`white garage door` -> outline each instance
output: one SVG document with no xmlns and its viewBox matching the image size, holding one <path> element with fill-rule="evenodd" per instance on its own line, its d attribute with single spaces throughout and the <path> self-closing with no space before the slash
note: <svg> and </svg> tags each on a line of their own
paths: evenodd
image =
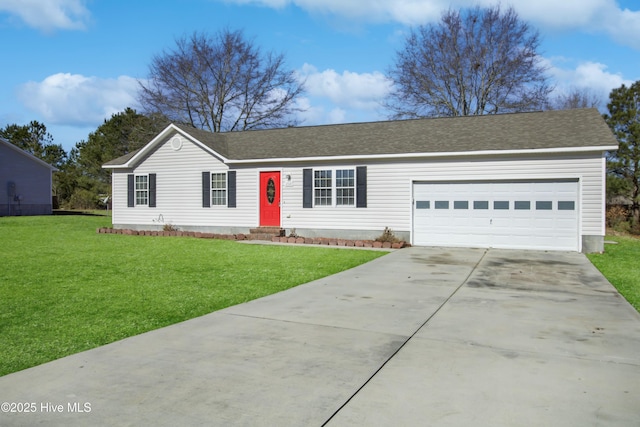
<svg viewBox="0 0 640 427">
<path fill-rule="evenodd" d="M 413 183 L 414 202 L 413 207 L 413 241 L 414 245 L 437 246 L 453 246 L 565 250 L 578 251 L 578 180 L 571 181 L 481 182 Z"/>
</svg>

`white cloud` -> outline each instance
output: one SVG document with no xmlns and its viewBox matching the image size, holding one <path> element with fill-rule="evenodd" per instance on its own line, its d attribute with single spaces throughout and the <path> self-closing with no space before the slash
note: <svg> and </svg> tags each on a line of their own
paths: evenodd
<svg viewBox="0 0 640 427">
<path fill-rule="evenodd" d="M 605 31 L 612 35 L 615 40 L 621 44 L 640 50 L 640 11 L 620 10 L 617 9 L 609 11 L 602 21 L 602 26 Z"/>
<path fill-rule="evenodd" d="M 338 107 L 337 107 L 330 110 L 327 115 L 328 121 L 328 123 L 345 123 L 347 120 L 347 111 L 344 110 Z"/>
<path fill-rule="evenodd" d="M 299 126 L 311 126 L 344 123 L 351 123 L 359 121 L 371 121 L 376 120 L 374 117 L 366 115 L 362 116 L 353 111 L 348 111 L 338 107 L 334 107 L 330 104 L 318 99 L 308 98 L 302 98 L 298 100 L 297 105 L 301 107 L 301 111 L 296 114 Z"/>
<path fill-rule="evenodd" d="M 381 72 L 366 73 L 357 73 L 344 70 L 341 75 L 331 68 L 320 72 L 313 65 L 304 64 L 299 74 L 304 81 L 308 93 L 313 96 L 327 98 L 336 105 L 363 110 L 371 110 L 377 108 L 381 99 L 388 93 L 391 84 Z"/>
<path fill-rule="evenodd" d="M 77 74 L 60 73 L 49 76 L 40 82 L 29 82 L 23 85 L 19 89 L 18 97 L 25 106 L 32 111 L 41 114 L 48 123 L 79 126 L 98 125 L 104 120 L 128 107 L 135 107 L 136 102 L 135 98 L 138 88 L 137 80 L 127 76 L 121 76 L 116 79 L 102 79 L 95 77 L 87 77 Z"/>
<path fill-rule="evenodd" d="M 309 64 L 305 64 L 298 72 L 299 79 L 305 82 L 306 92 L 308 96 L 298 99 L 298 107 L 304 111 L 298 115 L 302 125 L 309 125 L 380 120 L 380 102 L 386 95 L 390 89 L 390 83 L 381 72 L 365 73 L 358 73 L 347 71 L 339 73 L 332 69 L 321 71 Z"/>
<path fill-rule="evenodd" d="M 301 111 L 296 114 L 301 126 L 302 125 L 319 124 L 324 123 L 324 111 L 322 107 L 316 106 L 312 106 L 311 100 L 307 97 L 299 97 L 296 101 L 296 107 Z"/>
<path fill-rule="evenodd" d="M 523 19 L 529 20 L 549 27 L 560 28 L 575 28 L 587 26 L 594 22 L 605 5 L 612 2 L 608 0 L 538 0 L 534 1 L 516 0 L 509 2 Z M 494 3 L 493 1 L 485 0 L 481 3 L 486 6 Z"/>
<path fill-rule="evenodd" d="M 521 18 L 530 21 L 535 25 L 562 30 L 581 30 L 587 32 L 603 32 L 608 34 L 618 42 L 640 50 L 640 10 L 622 9 L 615 0 L 511 0 L 501 2 L 503 7 L 512 5 Z M 281 8 L 292 5 L 312 13 L 359 20 L 369 22 L 397 22 L 408 25 L 423 24 L 438 21 L 443 10 L 473 7 L 477 5 L 486 6 L 498 4 L 498 0 L 321 0 L 222 0 L 228 3 L 259 5 L 274 8 Z"/>
<path fill-rule="evenodd" d="M 578 29 L 588 33 L 602 32 L 607 34 L 619 43 L 640 50 L 640 9 L 634 11 L 620 8 L 615 0 L 538 0 L 534 2 L 525 0 L 512 1 L 516 10 L 522 18 L 531 21 L 536 24 L 561 30 L 571 30 Z M 486 0 L 485 3 L 491 3 Z"/>
<path fill-rule="evenodd" d="M 18 17 L 28 25 L 46 32 L 50 32 L 56 29 L 64 29 L 69 30 L 84 29 L 89 18 L 90 14 L 84 4 L 84 0 L 0 0 L 0 13 L 4 12 Z"/>
<path fill-rule="evenodd" d="M 440 16 L 441 11 L 448 8 L 450 2 L 445 0 L 320 0 L 223 0 L 228 3 L 245 4 L 252 4 L 279 9 L 291 5 L 298 7 L 309 12 L 368 21 L 396 21 L 409 24 L 436 19 Z"/>
<path fill-rule="evenodd" d="M 304 111 L 298 115 L 302 125 L 309 125 L 384 120 L 384 113 L 379 102 L 384 99 L 391 87 L 390 83 L 380 72 L 368 73 L 355 73 L 348 71 L 339 73 L 331 69 L 320 71 L 312 65 L 305 64 L 298 73 L 301 78 L 306 80 L 307 96 L 297 99 L 297 106 Z M 561 58 L 541 58 L 555 85 L 554 95 L 566 94 L 575 89 L 585 89 L 600 99 L 603 112 L 606 107 L 610 91 L 624 84 L 630 85 L 634 82 L 624 78 L 621 74 L 608 71 L 607 65 L 595 62 L 585 62 L 575 63 L 573 59 Z"/>
<path fill-rule="evenodd" d="M 555 94 L 567 93 L 573 89 L 587 89 L 601 100 L 601 105 L 604 109 L 608 101 L 609 95 L 612 89 L 617 88 L 624 84 L 628 86 L 634 82 L 625 78 L 620 74 L 608 72 L 605 64 L 593 62 L 584 62 L 580 63 L 574 68 L 567 68 L 560 65 L 554 65 L 554 62 L 566 62 L 561 57 L 548 61 L 549 67 L 549 72 L 556 83 Z"/>
</svg>

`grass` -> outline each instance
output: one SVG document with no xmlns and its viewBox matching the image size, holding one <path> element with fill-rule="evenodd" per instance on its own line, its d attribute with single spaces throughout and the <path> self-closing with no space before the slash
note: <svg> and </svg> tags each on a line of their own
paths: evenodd
<svg viewBox="0 0 640 427">
<path fill-rule="evenodd" d="M 0 376 L 52 360 L 280 291 L 350 268 L 382 256 L 384 252 L 313 247 L 250 245 L 229 241 L 203 239 L 97 234 L 96 228 L 111 225 L 108 216 L 66 216 L 0 218 Z"/>
<path fill-rule="evenodd" d="M 587 254 L 590 260 L 631 304 L 634 307 L 640 312 L 640 239 L 631 237 L 617 236 L 607 236 L 607 240 L 615 241 L 618 244 L 606 244 L 604 254 Z"/>
</svg>

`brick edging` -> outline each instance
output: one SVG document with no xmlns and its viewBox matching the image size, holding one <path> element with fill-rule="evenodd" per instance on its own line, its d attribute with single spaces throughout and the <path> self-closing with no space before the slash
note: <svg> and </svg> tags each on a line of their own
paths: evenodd
<svg viewBox="0 0 640 427">
<path fill-rule="evenodd" d="M 282 237 L 273 237 L 270 241 L 278 243 L 317 245 L 370 248 L 378 248 L 399 249 L 412 246 L 407 242 L 403 241 L 395 242 L 380 242 L 372 240 L 358 240 L 327 238 Z M 248 235 L 240 233 L 238 234 L 222 234 L 186 231 L 156 231 L 144 230 L 118 229 L 103 227 L 96 230 L 97 234 L 110 234 L 133 235 L 173 237 L 189 237 L 210 239 L 233 240 L 237 241 L 250 240 Z"/>
</svg>

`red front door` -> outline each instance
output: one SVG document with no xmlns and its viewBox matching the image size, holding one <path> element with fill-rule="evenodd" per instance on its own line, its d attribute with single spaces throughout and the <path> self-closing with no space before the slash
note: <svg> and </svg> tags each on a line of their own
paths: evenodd
<svg viewBox="0 0 640 427">
<path fill-rule="evenodd" d="M 280 191 L 281 187 L 280 172 L 260 172 L 260 226 L 280 226 Z"/>
</svg>

